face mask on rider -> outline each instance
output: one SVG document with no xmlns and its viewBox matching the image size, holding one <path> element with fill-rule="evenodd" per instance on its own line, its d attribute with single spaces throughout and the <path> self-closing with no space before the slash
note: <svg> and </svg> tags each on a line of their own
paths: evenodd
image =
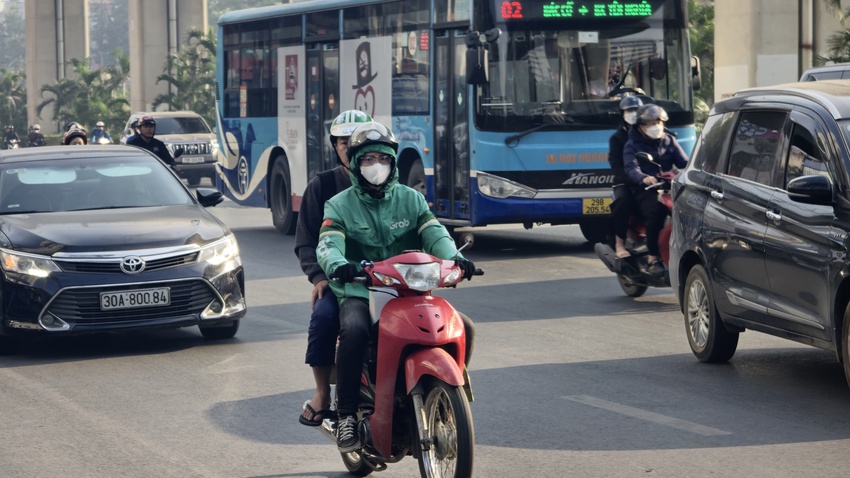
<svg viewBox="0 0 850 478">
<path fill-rule="evenodd" d="M 664 129 L 662 125 L 658 124 L 644 128 L 644 132 L 647 137 L 654 139 L 660 139 L 664 137 Z"/>
<path fill-rule="evenodd" d="M 626 123 L 630 125 L 632 125 L 636 122 L 636 118 L 637 116 L 636 111 L 627 111 L 623 113 L 623 118 Z"/>
<path fill-rule="evenodd" d="M 382 164 L 378 163 L 369 166 L 361 167 L 360 170 L 362 175 L 369 183 L 377 186 L 383 184 L 387 179 L 391 171 L 391 164 Z"/>
</svg>

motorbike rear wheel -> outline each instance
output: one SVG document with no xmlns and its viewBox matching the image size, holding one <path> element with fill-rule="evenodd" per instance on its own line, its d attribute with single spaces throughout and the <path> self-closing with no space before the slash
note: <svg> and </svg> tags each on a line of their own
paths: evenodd
<svg viewBox="0 0 850 478">
<path fill-rule="evenodd" d="M 627 296 L 634 297 L 640 297 L 647 291 L 648 287 L 647 285 L 637 283 L 633 282 L 629 278 L 622 274 L 617 275 L 619 285 L 623 291 Z"/>
<path fill-rule="evenodd" d="M 426 384 L 424 391 L 425 398 L 422 410 L 415 413 L 421 413 L 425 424 L 430 433 L 431 443 L 427 451 L 418 436 L 417 445 L 420 474 L 422 478 L 467 478 L 472 475 L 473 463 L 474 433 L 472 418 L 467 399 L 461 387 L 451 386 L 436 378 Z"/>
<path fill-rule="evenodd" d="M 374 468 L 367 463 L 359 452 L 355 451 L 356 452 L 342 453 L 341 454 L 342 459 L 349 473 L 350 473 L 356 476 L 363 477 L 367 476 L 373 472 Z"/>
</svg>

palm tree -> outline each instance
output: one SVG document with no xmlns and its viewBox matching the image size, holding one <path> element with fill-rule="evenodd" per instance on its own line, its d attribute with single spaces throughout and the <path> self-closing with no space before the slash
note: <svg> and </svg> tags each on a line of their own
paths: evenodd
<svg viewBox="0 0 850 478">
<path fill-rule="evenodd" d="M 850 61 L 850 30 L 845 29 L 837 31 L 830 36 L 827 41 L 827 55 L 815 55 L 814 62 L 817 65 L 822 65 L 829 62 L 837 63 L 841 63 Z M 845 26 L 847 17 L 850 16 L 850 6 L 845 10 L 842 9 L 840 0 L 825 0 L 825 4 L 827 8 L 840 22 L 842 26 Z"/>
<path fill-rule="evenodd" d="M 0 122 L 3 126 L 8 125 L 14 125 L 17 131 L 22 132 L 26 132 L 27 126 L 27 112 L 26 108 L 27 100 L 25 77 L 24 73 L 20 71 L 10 71 L 0 67 Z"/>
<path fill-rule="evenodd" d="M 36 111 L 39 117 L 46 106 L 53 105 L 53 119 L 63 124 L 74 121 L 82 124 L 90 129 L 97 121 L 105 121 L 108 129 L 116 131 L 121 129 L 129 113 L 129 103 L 126 97 L 125 84 L 129 75 L 129 59 L 123 51 L 118 50 L 112 54 L 116 57 L 116 64 L 108 67 L 92 69 L 90 58 L 81 59 L 75 58 L 70 60 L 74 73 L 73 78 L 62 78 L 54 84 L 43 85 L 40 89 L 41 97 L 45 99 L 37 106 Z"/>
<path fill-rule="evenodd" d="M 191 110 L 201 115 L 210 125 L 215 123 L 215 109 L 214 100 L 216 39 L 212 29 L 205 33 L 199 29 L 194 29 L 189 32 L 184 48 L 177 53 L 170 54 L 164 67 L 163 73 L 157 77 L 157 83 L 164 81 L 170 85 L 169 92 L 157 95 L 152 104 L 154 108 L 166 104 L 170 110 Z"/>
</svg>

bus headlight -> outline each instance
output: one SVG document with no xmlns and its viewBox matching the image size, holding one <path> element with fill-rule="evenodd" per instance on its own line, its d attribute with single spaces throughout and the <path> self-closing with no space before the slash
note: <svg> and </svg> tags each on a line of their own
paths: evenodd
<svg viewBox="0 0 850 478">
<path fill-rule="evenodd" d="M 487 196 L 497 198 L 506 198 L 510 197 L 523 198 L 534 198 L 537 192 L 536 190 L 512 181 L 489 174 L 479 172 L 477 175 L 478 188 L 481 193 Z"/>
</svg>

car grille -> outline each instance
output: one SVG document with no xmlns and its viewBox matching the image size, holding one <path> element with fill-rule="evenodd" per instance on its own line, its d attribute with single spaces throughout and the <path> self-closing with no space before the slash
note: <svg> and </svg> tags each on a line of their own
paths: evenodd
<svg viewBox="0 0 850 478">
<path fill-rule="evenodd" d="M 207 143 L 174 143 L 171 147 L 179 147 L 183 149 L 183 155 L 202 155 L 211 153 L 211 143 L 205 142 Z"/>
<path fill-rule="evenodd" d="M 121 258 L 113 261 L 101 261 L 93 262 L 81 261 L 71 261 L 55 260 L 56 264 L 65 272 L 97 273 L 123 273 L 120 268 Z M 199 252 L 193 252 L 187 254 L 150 260 L 146 260 L 145 265 L 145 271 L 152 271 L 189 264 L 197 262 Z"/>
<path fill-rule="evenodd" d="M 200 314 L 217 297 L 210 284 L 203 280 L 195 279 L 164 283 L 149 283 L 118 287 L 113 286 L 105 287 L 68 288 L 60 292 L 45 311 L 71 324 L 92 324 L 115 323 L 162 319 Z M 170 288 L 171 303 L 167 306 L 146 307 L 103 311 L 100 307 L 100 293 L 142 289 L 165 286 Z"/>
</svg>

